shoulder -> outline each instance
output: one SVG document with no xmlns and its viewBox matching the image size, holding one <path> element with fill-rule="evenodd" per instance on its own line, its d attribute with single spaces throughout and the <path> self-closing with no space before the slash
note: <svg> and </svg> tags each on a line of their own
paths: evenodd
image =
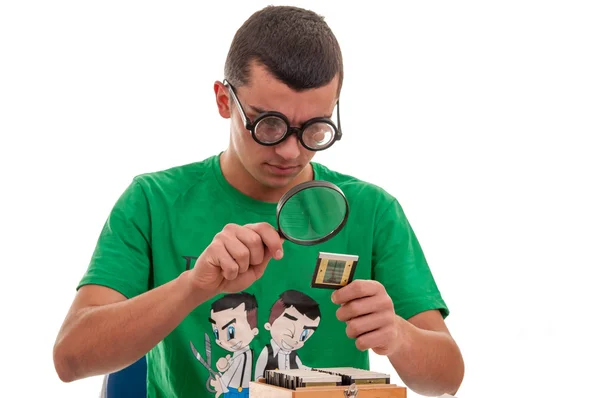
<svg viewBox="0 0 600 398">
<path fill-rule="evenodd" d="M 140 174 L 135 176 L 132 183 L 140 188 L 148 198 L 158 198 L 173 199 L 185 194 L 191 190 L 205 187 L 207 183 L 209 183 L 214 180 L 213 169 L 213 163 L 219 158 L 215 155 L 198 162 L 176 166 L 167 169 Z"/>
<path fill-rule="evenodd" d="M 397 200 L 392 194 L 382 187 L 351 175 L 342 173 L 331 169 L 319 163 L 312 163 L 317 179 L 328 181 L 338 186 L 342 191 L 350 203 L 357 203 L 363 205 L 367 203 L 377 209 L 384 210 L 394 204 L 398 204 Z"/>
</svg>

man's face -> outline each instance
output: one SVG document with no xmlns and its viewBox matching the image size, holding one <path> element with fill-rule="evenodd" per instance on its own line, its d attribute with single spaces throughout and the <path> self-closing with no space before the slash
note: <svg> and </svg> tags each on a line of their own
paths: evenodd
<svg viewBox="0 0 600 398">
<path fill-rule="evenodd" d="M 213 322 L 213 331 L 217 344 L 226 350 L 234 352 L 240 350 L 249 345 L 252 340 L 258 333 L 257 328 L 252 329 L 247 320 L 247 314 L 245 310 L 245 304 L 241 303 L 237 308 L 223 310 L 218 312 L 211 311 L 211 318 Z"/>
<path fill-rule="evenodd" d="M 283 313 L 272 324 L 268 323 L 265 324 L 265 329 L 270 331 L 273 340 L 283 349 L 287 351 L 296 350 L 302 347 L 305 343 L 313 334 L 320 321 L 320 316 L 313 320 L 299 312 L 294 306 L 285 309 Z"/>
<path fill-rule="evenodd" d="M 266 111 L 276 111 L 282 113 L 289 119 L 291 126 L 298 127 L 311 118 L 320 117 L 331 117 L 337 100 L 338 78 L 334 78 L 329 84 L 320 88 L 297 92 L 277 80 L 262 66 L 253 63 L 250 70 L 250 83 L 244 86 L 235 87 L 238 98 L 249 120 L 253 122 L 260 113 Z M 249 130 L 245 128 L 243 117 L 232 98 L 229 107 L 231 121 L 231 146 L 243 167 L 259 184 L 272 189 L 288 188 L 305 168 L 316 153 L 303 147 L 295 135 L 290 136 L 283 142 L 273 146 L 264 146 L 254 141 Z"/>
</svg>

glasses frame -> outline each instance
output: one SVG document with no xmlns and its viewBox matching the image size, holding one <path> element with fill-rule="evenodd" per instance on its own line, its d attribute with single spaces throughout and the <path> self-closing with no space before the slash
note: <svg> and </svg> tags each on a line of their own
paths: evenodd
<svg viewBox="0 0 600 398">
<path fill-rule="evenodd" d="M 304 123 L 299 127 L 292 127 L 289 120 L 284 114 L 274 111 L 269 111 L 261 113 L 257 116 L 253 122 L 248 118 L 235 92 L 234 86 L 225 79 L 223 83 L 230 91 L 242 117 L 246 129 L 250 131 L 253 139 L 261 145 L 268 146 L 274 146 L 286 140 L 291 134 L 296 134 L 303 147 L 311 151 L 321 151 L 329 148 L 337 141 L 341 140 L 342 136 L 340 119 L 339 98 L 336 103 L 337 115 L 337 126 L 331 119 L 324 117 L 319 117 L 310 119 Z M 311 125 L 320 122 L 325 123 L 331 126 L 334 132 L 334 136 L 330 143 L 326 146 L 318 149 L 307 146 L 302 138 L 305 129 Z M 256 127 L 260 121 L 268 117 L 274 116 L 280 118 L 285 122 L 287 129 L 281 138 L 273 142 L 266 143 L 258 139 L 255 132 Z"/>
</svg>

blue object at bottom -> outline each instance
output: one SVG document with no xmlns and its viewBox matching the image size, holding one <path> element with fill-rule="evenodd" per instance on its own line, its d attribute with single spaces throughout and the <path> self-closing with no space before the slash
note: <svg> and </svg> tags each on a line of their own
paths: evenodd
<svg viewBox="0 0 600 398">
<path fill-rule="evenodd" d="M 143 357 L 129 366 L 117 372 L 109 374 L 106 381 L 106 398 L 147 398 L 147 385 L 146 387 L 147 371 L 146 357 Z"/>
<path fill-rule="evenodd" d="M 236 388 L 232 388 L 230 387 L 228 392 L 226 392 L 222 395 L 226 398 L 249 398 L 249 388 L 243 388 L 241 392 Z"/>
</svg>

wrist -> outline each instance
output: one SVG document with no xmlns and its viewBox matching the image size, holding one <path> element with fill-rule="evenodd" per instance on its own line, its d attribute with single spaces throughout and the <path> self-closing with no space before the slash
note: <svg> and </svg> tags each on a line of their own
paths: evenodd
<svg viewBox="0 0 600 398">
<path fill-rule="evenodd" d="M 396 315 L 394 326 L 396 333 L 394 349 L 391 353 L 386 356 L 391 359 L 400 355 L 404 355 L 409 352 L 410 348 L 412 347 L 415 340 L 417 331 L 416 327 L 406 320 L 401 317 Z"/>
<path fill-rule="evenodd" d="M 176 279 L 180 286 L 178 290 L 182 291 L 184 302 L 189 304 L 192 310 L 201 304 L 215 296 L 218 292 L 212 292 L 200 287 L 196 284 L 190 269 L 180 274 L 180 276 Z"/>
</svg>

